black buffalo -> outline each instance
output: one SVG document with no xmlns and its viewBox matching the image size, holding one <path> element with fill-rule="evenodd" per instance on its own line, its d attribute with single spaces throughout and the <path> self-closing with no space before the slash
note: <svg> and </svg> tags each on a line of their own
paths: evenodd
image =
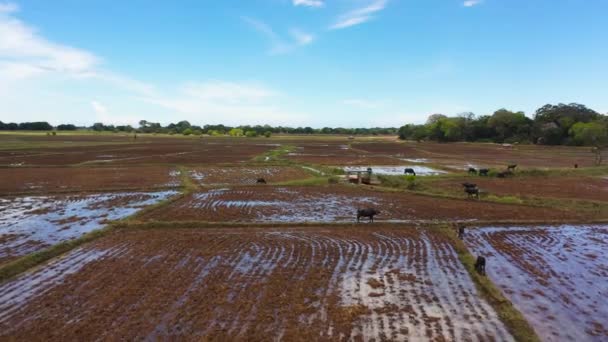
<svg viewBox="0 0 608 342">
<path fill-rule="evenodd" d="M 467 194 L 469 198 L 476 197 L 478 200 L 479 198 L 479 189 L 475 187 L 468 187 L 463 190 L 467 193 Z"/>
<path fill-rule="evenodd" d="M 479 173 L 478 171 L 479 176 L 488 176 L 489 170 L 490 169 L 479 169 Z"/>
<path fill-rule="evenodd" d="M 483 275 L 487 274 L 486 273 L 486 261 L 485 257 L 481 256 L 478 256 L 474 266 L 476 271 L 480 274 Z"/>
<path fill-rule="evenodd" d="M 265 184 L 267 183 L 265 179 L 263 178 L 258 178 L 256 182 L 258 184 Z"/>
<path fill-rule="evenodd" d="M 374 220 L 374 216 L 380 214 L 380 211 L 373 208 L 367 208 L 365 209 L 358 209 L 357 212 L 357 222 L 360 222 L 360 218 L 363 217 L 368 217 L 370 222 L 373 222 Z"/>
<path fill-rule="evenodd" d="M 404 174 L 411 174 L 415 176 L 416 176 L 416 173 L 413 168 L 405 168 L 404 170 Z"/>
<path fill-rule="evenodd" d="M 477 170 L 475 168 L 469 167 L 468 169 L 468 173 L 471 174 L 477 174 Z"/>
</svg>

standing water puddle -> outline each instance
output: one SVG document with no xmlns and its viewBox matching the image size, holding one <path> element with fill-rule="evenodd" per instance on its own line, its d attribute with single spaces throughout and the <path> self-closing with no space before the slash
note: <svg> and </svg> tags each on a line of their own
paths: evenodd
<svg viewBox="0 0 608 342">
<path fill-rule="evenodd" d="M 19 197 L 10 199 L 0 198 L 0 264 L 3 260 L 21 256 L 60 242 L 76 238 L 101 227 L 109 221 L 125 218 L 133 214 L 146 206 L 155 204 L 176 194 L 176 190 L 159 192 L 114 193 L 71 196 L 37 196 Z"/>
<path fill-rule="evenodd" d="M 447 173 L 444 171 L 435 169 L 428 167 L 416 165 L 411 166 L 347 166 L 342 168 L 345 172 L 349 172 L 358 171 L 366 172 L 368 168 L 371 168 L 373 174 L 386 175 L 404 175 L 404 171 L 406 168 L 410 168 L 414 170 L 416 174 L 422 176 L 437 175 Z"/>
</svg>

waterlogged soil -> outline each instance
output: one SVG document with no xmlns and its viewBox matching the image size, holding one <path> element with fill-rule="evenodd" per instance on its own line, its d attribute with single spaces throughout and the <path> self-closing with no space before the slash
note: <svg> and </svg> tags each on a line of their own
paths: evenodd
<svg viewBox="0 0 608 342">
<path fill-rule="evenodd" d="M 352 186 L 282 187 L 261 185 L 257 186 L 231 187 L 197 192 L 141 216 L 141 220 L 176 221 L 198 221 L 219 222 L 226 221 L 257 222 L 352 222 L 356 220 L 356 210 L 362 208 L 377 208 L 381 213 L 374 218 L 378 221 L 457 220 L 472 220 L 481 219 L 490 220 L 539 219 L 553 220 L 582 217 L 582 214 L 571 211 L 526 206 L 453 199 L 416 195 L 407 193 L 372 191 L 362 187 Z"/>
<path fill-rule="evenodd" d="M 575 164 L 582 166 L 594 166 L 594 156 L 589 147 L 550 146 L 538 145 L 514 145 L 506 147 L 500 144 L 462 143 L 406 142 L 368 142 L 352 144 L 356 149 L 379 155 L 406 158 L 425 158 L 436 164 L 461 167 L 467 164 L 478 165 L 482 167 L 505 167 L 509 164 L 517 164 L 521 167 L 571 167 Z"/>
<path fill-rule="evenodd" d="M 322 143 L 302 143 L 296 144 L 296 148 L 284 157 L 296 162 L 305 163 L 327 165 L 390 165 L 401 164 L 402 160 L 385 155 L 379 155 L 356 149 L 343 142 L 326 142 Z"/>
<path fill-rule="evenodd" d="M 543 197 L 601 201 L 608 201 L 608 179 L 599 177 L 562 177 L 552 176 L 550 177 L 519 177 L 502 179 L 485 177 L 470 177 L 466 179 L 458 180 L 450 180 L 434 182 L 433 185 L 443 189 L 450 189 L 462 194 L 462 182 L 469 182 L 477 184 L 480 189 L 490 194 L 530 197 Z"/>
<path fill-rule="evenodd" d="M 446 173 L 445 171 L 439 170 L 424 166 L 419 165 L 393 166 L 380 166 L 372 165 L 370 166 L 350 166 L 341 168 L 346 172 L 357 171 L 362 171 L 367 172 L 367 168 L 371 168 L 373 174 L 384 175 L 404 175 L 405 168 L 409 168 L 413 169 L 416 174 L 420 176 L 437 175 Z"/>
<path fill-rule="evenodd" d="M 109 189 L 135 189 L 176 187 L 180 185 L 179 172 L 172 167 L 164 166 L 132 167 L 120 167 L 59 167 L 55 168 L 49 167 L 29 168 L 25 167 L 15 168 L 0 168 L 0 194 L 15 193 L 46 193 L 51 192 L 104 190 Z"/>
<path fill-rule="evenodd" d="M 608 230 L 608 226 L 560 226 L 558 227 L 540 227 L 488 228 L 471 230 L 467 233 L 465 241 L 474 254 L 486 255 L 488 275 L 523 314 L 544 341 L 608 341 L 608 300 Z"/>
<path fill-rule="evenodd" d="M 451 245 L 443 237 L 430 232 L 413 228 L 398 229 L 310 228 L 304 230 L 232 229 L 129 230 L 114 233 L 45 266 L 0 286 L 0 335 L 2 339 L 29 340 L 87 340 L 100 339 L 149 340 L 167 339 L 238 340 L 492 340 L 509 341 L 513 340 L 493 310 L 479 295 Z"/>
<path fill-rule="evenodd" d="M 238 184 L 242 185 L 251 184 L 255 184 L 258 178 L 264 178 L 266 182 L 273 183 L 301 179 L 312 177 L 312 174 L 301 168 L 291 167 L 278 167 L 208 167 L 191 169 L 189 172 L 190 177 L 197 183 L 201 185 Z"/>
<path fill-rule="evenodd" d="M 162 192 L 120 193 L 62 196 L 39 196 L 4 198 L 0 198 L 0 264 L 60 242 L 80 237 L 84 234 L 103 227 L 107 222 L 123 218 L 135 213 L 143 207 L 157 203 L 175 194 L 175 190 Z"/>
</svg>

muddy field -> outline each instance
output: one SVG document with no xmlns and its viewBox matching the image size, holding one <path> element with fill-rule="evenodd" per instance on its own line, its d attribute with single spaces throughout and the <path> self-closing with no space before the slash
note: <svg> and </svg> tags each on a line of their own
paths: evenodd
<svg viewBox="0 0 608 342">
<path fill-rule="evenodd" d="M 467 234 L 465 241 L 475 254 L 484 254 L 487 258 L 487 273 L 525 316 L 540 336 L 547 341 L 608 341 L 608 326 L 606 319 L 608 315 L 608 252 L 608 226 L 559 226 L 561 227 L 517 228 L 497 228 L 471 229 Z"/>
<path fill-rule="evenodd" d="M 463 168 L 469 165 L 480 167 L 505 167 L 509 164 L 517 164 L 523 167 L 560 167 L 571 168 L 576 162 L 580 166 L 593 166 L 594 158 L 590 148 L 581 147 L 527 145 L 514 145 L 510 147 L 504 147 L 500 144 L 444 143 L 425 142 L 421 143 L 409 142 L 370 142 L 353 144 L 356 149 L 382 156 L 402 158 L 422 158 L 427 162 L 457 168 Z"/>
<path fill-rule="evenodd" d="M 48 168 L 50 167 L 28 168 L 23 167 L 17 168 L 0 168 L 0 194 L 21 193 L 41 193 L 75 191 L 95 191 L 117 189 L 136 189 L 167 188 L 180 186 L 179 172 L 175 168 L 166 166 L 128 167 L 116 166 L 118 167 L 85 167 L 79 168 L 63 167 Z"/>
<path fill-rule="evenodd" d="M 577 177 L 567 176 L 552 176 L 550 177 L 519 177 L 503 179 L 484 177 L 472 177 L 453 180 L 442 180 L 434 182 L 431 185 L 435 188 L 458 193 L 462 193 L 462 182 L 471 182 L 477 184 L 480 189 L 490 194 L 524 197 L 542 197 L 601 201 L 608 201 L 608 178 L 600 177 L 589 177 L 581 176 Z"/>
<path fill-rule="evenodd" d="M 189 170 L 189 175 L 197 184 L 205 186 L 213 185 L 234 184 L 246 185 L 249 184 L 255 184 L 258 178 L 264 178 L 267 183 L 274 183 L 308 178 L 313 176 L 312 171 L 297 167 L 284 167 L 276 166 L 274 167 L 210 167 L 196 168 Z"/>
<path fill-rule="evenodd" d="M 259 140 L 253 142 L 242 139 L 182 138 L 148 138 L 145 142 L 126 137 L 123 143 L 114 142 L 110 144 L 106 144 L 90 146 L 80 146 L 78 142 L 61 147 L 28 149 L 4 150 L 0 151 L 0 166 L 60 165 L 123 165 L 146 164 L 209 164 L 246 162 L 254 157 L 277 147 L 277 144 Z"/>
<path fill-rule="evenodd" d="M 356 220 L 356 209 L 374 207 L 380 209 L 381 213 L 375 218 L 380 221 L 407 222 L 415 220 L 472 220 L 481 219 L 490 220 L 541 219 L 554 220 L 580 217 L 580 213 L 544 208 L 537 208 L 524 206 L 442 198 L 393 192 L 371 191 L 351 186 L 285 187 L 261 186 L 221 188 L 197 192 L 142 216 L 144 220 L 172 221 L 195 220 L 212 222 L 229 221 L 262 222 L 318 222 L 322 223 L 341 222 L 352 222 Z"/>
<path fill-rule="evenodd" d="M 0 336 L 19 340 L 164 339 L 196 338 L 222 340 L 306 340 L 330 339 L 451 340 L 513 340 L 492 308 L 480 298 L 450 244 L 440 236 L 425 230 L 384 228 L 375 230 L 310 228 L 305 230 L 208 229 L 127 231 L 116 233 L 74 251 L 45 267 L 0 286 Z"/>
<path fill-rule="evenodd" d="M 102 227 L 109 221 L 123 218 L 133 214 L 142 208 L 159 202 L 175 194 L 175 190 L 149 193 L 116 193 L 81 195 L 47 196 L 38 196 L 7 198 L 0 198 L 0 264 L 60 242 L 78 237 L 86 233 Z"/>
<path fill-rule="evenodd" d="M 305 142 L 300 142 L 296 144 L 295 150 L 285 155 L 287 159 L 295 162 L 312 164 L 329 165 L 393 165 L 402 163 L 399 159 L 389 156 L 379 155 L 361 150 L 352 148 L 346 141 L 342 142 L 321 142 L 317 143 Z"/>
</svg>

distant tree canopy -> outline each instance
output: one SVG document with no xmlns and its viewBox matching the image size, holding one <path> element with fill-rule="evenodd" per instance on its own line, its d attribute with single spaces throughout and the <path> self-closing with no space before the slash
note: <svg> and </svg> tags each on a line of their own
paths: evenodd
<svg viewBox="0 0 608 342">
<path fill-rule="evenodd" d="M 475 141 L 505 143 L 535 143 L 553 145 L 574 145 L 605 146 L 608 142 L 608 117 L 600 114 L 580 104 L 571 104 L 545 105 L 537 110 L 533 119 L 528 118 L 523 112 L 515 112 L 500 108 L 491 115 L 484 115 L 476 117 L 473 113 L 464 113 L 452 118 L 442 114 L 431 114 L 426 123 L 422 125 L 408 124 L 400 128 L 398 132 L 400 139 L 423 140 L 430 140 L 442 142 L 457 141 Z"/>
<path fill-rule="evenodd" d="M 17 124 L 15 123 L 4 123 L 0 121 L 0 130 L 27 130 L 42 131 L 51 130 L 54 128 L 47 122 L 25 122 Z"/>
</svg>

